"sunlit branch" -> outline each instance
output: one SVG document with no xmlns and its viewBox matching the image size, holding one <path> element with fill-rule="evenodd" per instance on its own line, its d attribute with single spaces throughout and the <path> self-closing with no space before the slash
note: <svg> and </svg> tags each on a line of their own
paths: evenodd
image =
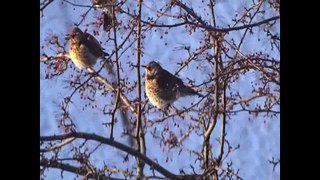
<svg viewBox="0 0 320 180">
<path fill-rule="evenodd" d="M 45 152 L 52 151 L 56 149 L 60 148 L 70 143 L 76 139 L 74 137 L 70 137 L 72 138 L 66 139 L 60 143 L 57 144 L 53 146 L 48 147 L 44 149 L 40 149 L 40 152 Z"/>
</svg>

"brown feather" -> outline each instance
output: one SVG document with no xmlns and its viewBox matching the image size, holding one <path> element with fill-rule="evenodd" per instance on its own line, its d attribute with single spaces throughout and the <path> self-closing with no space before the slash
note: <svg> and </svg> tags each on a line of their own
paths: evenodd
<svg viewBox="0 0 320 180">
<path fill-rule="evenodd" d="M 104 56 L 104 52 L 102 46 L 101 48 L 101 44 L 97 41 L 95 37 L 94 38 L 91 34 L 85 33 L 84 32 L 82 41 L 81 43 L 85 45 L 89 50 L 91 53 L 97 57 L 101 57 Z"/>
</svg>

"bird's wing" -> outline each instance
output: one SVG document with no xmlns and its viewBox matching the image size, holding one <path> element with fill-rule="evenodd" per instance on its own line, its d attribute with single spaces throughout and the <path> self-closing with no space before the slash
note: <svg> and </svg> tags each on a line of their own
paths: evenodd
<svg viewBox="0 0 320 180">
<path fill-rule="evenodd" d="M 163 72 L 158 74 L 156 78 L 158 86 L 162 89 L 168 90 L 172 90 L 175 91 L 179 86 L 183 85 L 183 84 L 182 80 L 173 75 L 169 72 L 163 69 Z"/>
<path fill-rule="evenodd" d="M 162 99 L 167 100 L 171 101 L 169 100 L 175 99 L 178 88 L 178 84 L 179 84 L 181 80 L 173 75 L 167 71 L 166 70 L 162 70 L 162 72 L 157 74 L 155 78 L 156 80 L 157 86 L 158 86 L 156 90 L 161 98 Z"/>
<path fill-rule="evenodd" d="M 104 53 L 103 49 L 100 44 L 96 39 L 96 38 L 91 35 L 92 34 L 84 33 L 83 35 L 83 39 L 82 44 L 83 44 L 88 48 L 90 52 L 96 56 L 99 56 L 100 57 L 104 55 Z"/>
</svg>

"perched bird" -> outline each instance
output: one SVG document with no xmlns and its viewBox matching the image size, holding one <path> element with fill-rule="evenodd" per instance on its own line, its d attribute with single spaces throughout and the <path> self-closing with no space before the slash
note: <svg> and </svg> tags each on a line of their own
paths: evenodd
<svg viewBox="0 0 320 180">
<path fill-rule="evenodd" d="M 114 18 L 113 13 L 114 7 L 116 4 L 116 0 L 91 0 L 92 4 L 97 8 L 98 8 L 102 9 L 104 13 L 103 24 L 103 28 L 105 31 L 109 31 L 112 27 L 114 24 Z"/>
<path fill-rule="evenodd" d="M 158 108 L 164 110 L 168 108 L 171 103 L 172 103 L 180 97 L 191 95 L 197 95 L 203 97 L 202 95 L 191 88 L 185 85 L 184 84 L 181 79 L 175 76 L 166 70 L 161 67 L 157 62 L 152 61 L 146 65 L 141 65 L 146 69 L 145 82 L 145 89 L 147 96 L 152 104 Z"/>
<path fill-rule="evenodd" d="M 95 65 L 98 58 L 104 58 L 104 57 L 109 55 L 110 54 L 104 52 L 104 50 L 101 46 L 100 44 L 91 34 L 82 32 L 82 30 L 77 27 L 75 27 L 70 34 L 67 35 L 67 39 L 68 38 L 70 42 L 69 53 L 71 59 L 74 63 L 76 67 L 80 69 L 92 67 Z"/>
</svg>

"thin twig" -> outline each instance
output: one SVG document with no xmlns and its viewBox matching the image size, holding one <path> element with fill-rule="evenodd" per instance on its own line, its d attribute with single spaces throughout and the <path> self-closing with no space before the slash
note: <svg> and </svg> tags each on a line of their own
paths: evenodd
<svg viewBox="0 0 320 180">
<path fill-rule="evenodd" d="M 50 0 L 40 8 L 41 13 L 49 4 L 50 4 L 55 0 Z"/>
<path fill-rule="evenodd" d="M 82 16 L 82 18 L 78 24 L 76 24 L 77 27 L 83 22 L 87 15 L 93 7 L 93 4 Z"/>
<path fill-rule="evenodd" d="M 137 109 L 136 134 L 135 136 L 137 140 L 137 147 L 141 154 L 146 154 L 146 150 L 144 137 L 144 133 L 142 129 L 141 109 L 141 80 L 140 69 L 141 49 L 141 20 L 142 4 L 142 0 L 139 0 L 138 3 L 137 31 L 137 66 L 136 64 L 137 70 L 137 80 L 138 98 L 138 102 L 137 106 L 139 107 Z M 137 176 L 139 177 L 143 177 L 143 171 L 145 164 L 139 159 L 138 158 L 137 165 Z"/>
<path fill-rule="evenodd" d="M 91 5 L 84 5 L 73 3 L 67 0 L 61 0 L 72 5 L 72 6 L 83 7 L 90 8 L 93 6 Z"/>
<path fill-rule="evenodd" d="M 119 61 L 118 48 L 115 51 L 116 59 L 117 77 L 117 89 L 116 100 L 114 108 L 112 114 L 112 120 L 111 127 L 110 138 L 113 139 L 113 132 L 115 120 L 115 114 L 119 104 L 120 94 L 121 90 L 120 79 L 120 68 Z M 114 42 L 115 47 L 118 47 L 117 43 L 117 31 L 115 23 L 113 23 L 112 26 L 113 26 Z M 112 6 L 113 19 L 112 22 L 116 22 L 116 14 L 114 10 L 114 6 Z"/>
<path fill-rule="evenodd" d="M 113 86 L 109 81 L 104 78 L 99 74 L 96 73 L 94 69 L 90 68 L 87 69 L 94 74 L 95 74 L 95 78 L 106 86 L 107 90 L 109 90 L 115 92 L 116 92 L 116 88 L 114 87 Z M 123 95 L 120 91 L 120 98 L 121 100 L 124 104 L 125 105 L 129 108 L 130 108 L 132 112 L 136 113 L 136 109 L 132 106 L 130 102 L 125 95 Z"/>
</svg>

